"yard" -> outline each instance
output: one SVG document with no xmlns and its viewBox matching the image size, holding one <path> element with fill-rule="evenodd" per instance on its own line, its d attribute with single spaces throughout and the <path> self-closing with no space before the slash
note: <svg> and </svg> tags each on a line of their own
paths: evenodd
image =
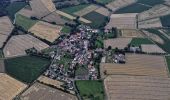
<svg viewBox="0 0 170 100">
<path fill-rule="evenodd" d="M 23 2 L 14 2 L 10 4 L 6 9 L 10 18 L 12 19 L 10 20 L 14 20 L 14 17 L 17 12 L 27 5 L 27 3 Z"/>
<path fill-rule="evenodd" d="M 84 100 L 104 100 L 104 89 L 103 82 L 100 80 L 96 81 L 92 81 L 88 80 L 90 81 L 82 80 L 80 81 L 76 81 L 76 85 L 80 94 L 80 95 L 83 99 Z"/>
<path fill-rule="evenodd" d="M 19 26 L 23 27 L 25 31 L 26 30 L 27 31 L 29 29 L 39 21 L 37 20 L 32 20 L 26 17 L 19 14 L 17 14 L 16 17 L 15 21 L 17 21 L 15 23 Z"/>
<path fill-rule="evenodd" d="M 139 46 L 143 44 L 153 44 L 153 42 L 146 38 L 133 38 L 131 42 L 130 43 L 130 44 L 135 46 Z"/>
<path fill-rule="evenodd" d="M 91 26 L 93 28 L 100 28 L 106 25 L 104 24 L 107 22 L 107 18 L 104 16 L 98 13 L 93 11 L 94 12 L 91 12 L 83 16 L 83 18 L 84 18 L 93 22 L 92 23 L 88 25 Z"/>
<path fill-rule="evenodd" d="M 170 73 L 170 56 L 166 56 L 166 59 L 169 71 Z"/>
<path fill-rule="evenodd" d="M 37 78 L 44 72 L 47 67 L 47 65 L 51 62 L 48 59 L 36 57 L 34 56 L 25 56 L 21 57 L 7 59 L 5 60 L 6 72 L 10 75 L 19 80 L 27 83 L 31 83 L 32 82 Z"/>
</svg>

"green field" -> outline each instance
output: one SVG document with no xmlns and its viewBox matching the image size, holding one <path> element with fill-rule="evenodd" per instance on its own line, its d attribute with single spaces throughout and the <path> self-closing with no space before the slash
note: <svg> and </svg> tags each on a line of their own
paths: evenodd
<svg viewBox="0 0 170 100">
<path fill-rule="evenodd" d="M 97 2 L 103 4 L 107 4 L 115 0 L 94 0 Z"/>
<path fill-rule="evenodd" d="M 170 27 L 170 15 L 167 15 L 160 18 L 161 20 L 161 24 L 162 22 L 163 27 Z"/>
<path fill-rule="evenodd" d="M 27 3 L 23 2 L 14 2 L 10 4 L 6 9 L 10 18 L 12 19 L 10 20 L 14 20 L 14 17 L 16 13 L 27 5 Z"/>
<path fill-rule="evenodd" d="M 170 73 L 170 56 L 166 56 L 166 60 L 168 67 Z"/>
<path fill-rule="evenodd" d="M 87 19 L 88 20 L 92 21 L 92 23 L 88 25 L 91 26 L 93 28 L 100 28 L 104 26 L 105 26 L 106 21 L 106 17 L 96 12 L 93 12 L 89 13 L 83 16 L 83 18 Z"/>
<path fill-rule="evenodd" d="M 135 46 L 139 46 L 143 44 L 153 44 L 153 42 L 146 38 L 133 38 L 131 42 L 130 43 L 130 44 Z"/>
<path fill-rule="evenodd" d="M 13 77 L 19 80 L 27 83 L 31 83 L 32 82 L 39 77 L 40 73 L 41 75 L 42 73 L 46 69 L 48 64 L 50 64 L 50 61 L 48 59 L 32 56 L 22 56 L 24 57 L 20 57 L 7 59 L 5 61 L 6 72 Z"/>
<path fill-rule="evenodd" d="M 0 58 L 3 58 L 4 57 L 3 52 L 4 51 L 0 49 Z"/>
<path fill-rule="evenodd" d="M 63 33 L 70 33 L 71 32 L 71 28 L 68 26 L 64 26 L 61 31 Z"/>
<path fill-rule="evenodd" d="M 84 100 L 104 100 L 104 90 L 103 87 L 104 89 L 103 82 L 101 81 L 94 81 L 88 80 L 90 81 L 82 80 L 80 81 L 76 81 L 76 85 L 80 94 L 80 95 L 83 99 Z"/>
<path fill-rule="evenodd" d="M 147 29 L 148 32 L 158 35 L 164 42 L 164 44 L 156 43 L 158 45 L 165 51 L 169 53 L 170 53 L 170 40 L 161 33 L 156 29 Z"/>
<path fill-rule="evenodd" d="M 15 24 L 16 22 L 16 25 L 21 26 L 23 28 L 25 29 L 23 30 L 27 30 L 26 31 L 30 29 L 32 26 L 36 24 L 37 21 L 38 23 L 38 20 L 31 20 L 31 19 L 26 17 L 19 14 L 17 14 L 16 17 L 15 22 L 16 20 Z"/>
<path fill-rule="evenodd" d="M 147 10 L 151 8 L 137 3 L 134 4 L 130 5 L 126 7 L 120 9 L 115 12 L 115 13 L 119 14 L 117 13 L 139 13 Z"/>
<path fill-rule="evenodd" d="M 78 5 L 74 6 L 61 9 L 61 11 L 63 11 L 64 12 L 72 15 L 74 13 L 83 9 L 84 8 L 85 8 L 91 4 L 81 4 L 83 5 Z"/>
<path fill-rule="evenodd" d="M 165 3 L 164 2 L 164 0 L 138 0 L 138 3 L 140 3 L 152 6 L 159 4 Z"/>
</svg>

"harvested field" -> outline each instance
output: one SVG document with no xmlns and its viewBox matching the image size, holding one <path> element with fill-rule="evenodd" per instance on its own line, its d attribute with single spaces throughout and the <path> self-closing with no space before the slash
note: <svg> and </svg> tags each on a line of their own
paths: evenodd
<svg viewBox="0 0 170 100">
<path fill-rule="evenodd" d="M 21 15 L 26 17 L 31 18 L 32 14 L 33 16 L 33 12 L 29 7 L 28 5 L 27 7 L 25 7 L 19 11 L 17 13 Z"/>
<path fill-rule="evenodd" d="M 107 48 L 110 46 L 114 49 L 116 48 L 116 47 L 120 49 L 125 49 L 123 48 L 127 47 L 127 45 L 131 42 L 132 38 L 114 38 L 116 39 L 112 39 L 104 40 L 104 47 Z"/>
<path fill-rule="evenodd" d="M 170 9 L 169 11 L 170 7 L 166 6 L 167 5 L 159 4 L 161 5 L 157 5 L 148 10 L 143 12 L 139 14 L 138 15 L 138 21 L 141 21 L 153 18 L 164 16 L 170 14 Z"/>
<path fill-rule="evenodd" d="M 112 29 L 110 28 L 115 27 L 119 29 L 136 29 L 137 27 L 137 13 L 126 13 L 124 14 L 112 14 L 110 18 L 110 22 L 104 27 L 107 29 Z"/>
<path fill-rule="evenodd" d="M 3 59 L 0 59 L 0 73 L 4 73 L 5 72 L 5 68 L 4 61 Z"/>
<path fill-rule="evenodd" d="M 128 38 L 141 37 L 142 38 L 143 37 L 143 33 L 141 31 L 137 30 L 121 30 L 121 34 L 120 32 L 122 38 L 123 37 L 128 37 Z"/>
<path fill-rule="evenodd" d="M 61 91 L 50 87 L 39 83 L 34 83 L 28 90 L 23 93 L 20 97 L 21 100 L 56 100 L 58 98 L 60 100 L 77 100 L 77 97 L 75 96 Z"/>
<path fill-rule="evenodd" d="M 170 91 L 170 79 L 168 78 L 153 77 L 143 76 L 135 76 L 117 75 L 111 75 L 113 76 L 108 76 L 104 81 L 106 92 L 108 99 L 109 100 L 169 100 Z"/>
<path fill-rule="evenodd" d="M 33 16 L 34 16 L 40 19 L 45 16 L 55 11 L 56 10 L 55 6 L 52 1 L 53 0 L 32 0 L 30 1 L 30 5 L 31 7 L 33 12 Z"/>
<path fill-rule="evenodd" d="M 50 63 L 49 59 L 33 56 L 21 56 L 23 57 L 19 57 L 7 59 L 5 61 L 6 72 L 13 77 L 19 80 L 27 83 L 31 83 L 32 82 L 40 76 L 47 68 Z"/>
<path fill-rule="evenodd" d="M 62 30 L 62 26 L 54 25 L 50 24 L 46 22 L 38 21 L 40 22 L 37 22 L 34 26 L 29 29 L 29 32 L 33 33 L 34 35 L 41 38 L 46 40 L 50 42 L 54 42 L 60 35 L 60 31 Z"/>
<path fill-rule="evenodd" d="M 110 3 L 105 6 L 107 7 L 113 11 L 114 12 L 119 9 L 127 6 L 137 2 L 137 0 L 115 0 Z"/>
<path fill-rule="evenodd" d="M 5 41 L 6 43 L 6 41 L 8 37 L 11 33 L 14 27 L 11 22 L 9 18 L 6 16 L 2 17 L 0 17 L 0 49 L 3 45 Z"/>
<path fill-rule="evenodd" d="M 154 28 L 161 28 L 162 26 L 162 24 L 160 18 L 155 18 L 153 19 L 146 20 L 144 21 L 138 22 L 138 28 L 141 29 Z"/>
<path fill-rule="evenodd" d="M 0 84 L 0 100 L 11 100 L 22 91 L 27 87 L 26 85 L 9 76 L 7 74 L 1 73 L 0 74 L 0 81 L 1 79 Z"/>
<path fill-rule="evenodd" d="M 91 5 L 79 11 L 74 13 L 75 15 L 79 16 L 83 16 L 89 13 L 94 11 L 100 7 L 96 5 Z"/>
<path fill-rule="evenodd" d="M 147 55 L 133 54 L 129 54 L 127 55 L 126 56 L 126 63 L 124 64 L 107 63 L 101 63 L 101 76 L 104 77 L 105 77 L 105 75 L 128 75 L 145 76 L 151 76 L 164 77 L 168 77 L 167 67 L 165 61 L 164 57 L 162 56 Z M 105 71 L 105 74 L 104 73 Z"/>
<path fill-rule="evenodd" d="M 101 7 L 97 9 L 94 11 L 105 16 L 109 16 L 111 13 L 109 10 L 103 7 Z"/>
<path fill-rule="evenodd" d="M 141 44 L 142 51 L 148 53 L 167 53 L 165 51 L 160 48 L 160 47 L 154 44 L 143 44 L 142 46 Z"/>
<path fill-rule="evenodd" d="M 10 38 L 10 39 L 7 43 L 3 50 L 5 58 L 6 57 L 12 57 L 26 55 L 25 49 L 26 50 L 34 47 L 35 48 L 39 51 L 43 50 L 44 49 L 49 47 L 48 45 L 43 42 L 32 36 L 27 34 L 28 35 L 20 35 L 12 36 L 12 38 Z"/>
</svg>

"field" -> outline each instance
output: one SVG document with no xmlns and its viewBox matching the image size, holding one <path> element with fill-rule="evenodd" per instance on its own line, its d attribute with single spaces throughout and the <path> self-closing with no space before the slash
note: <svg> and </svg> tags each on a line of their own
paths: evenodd
<svg viewBox="0 0 170 100">
<path fill-rule="evenodd" d="M 138 3 L 141 3 L 146 5 L 153 6 L 159 4 L 161 4 L 165 2 L 164 0 L 138 0 Z"/>
<path fill-rule="evenodd" d="M 46 40 L 50 42 L 54 42 L 60 35 L 60 32 L 62 28 L 62 26 L 55 25 L 45 22 L 40 21 L 38 22 L 29 29 L 28 31 L 32 33 L 38 37 L 39 37 Z"/>
<path fill-rule="evenodd" d="M 161 20 L 161 24 L 162 22 L 163 27 L 170 27 L 170 22 L 169 18 L 170 20 L 170 15 L 166 15 L 168 16 L 164 16 L 160 18 Z"/>
<path fill-rule="evenodd" d="M 106 17 L 96 12 L 93 12 L 89 13 L 82 17 L 84 18 L 91 21 L 93 23 L 89 24 L 92 28 L 99 28 L 105 25 L 106 21 Z"/>
<path fill-rule="evenodd" d="M 114 0 L 94 0 L 97 1 L 99 3 L 103 4 L 107 4 L 113 1 Z"/>
<path fill-rule="evenodd" d="M 151 8 L 147 6 L 146 6 L 136 3 L 131 5 L 130 5 L 126 7 L 119 9 L 116 11 L 114 12 L 118 14 L 119 12 L 119 14 L 122 13 L 139 13 L 147 10 Z"/>
<path fill-rule="evenodd" d="M 158 46 L 159 45 L 153 44 L 142 44 L 141 47 L 142 51 L 146 53 L 159 53 L 164 54 L 167 53 Z"/>
<path fill-rule="evenodd" d="M 83 5 L 78 5 L 74 6 L 61 9 L 61 11 L 62 11 L 69 14 L 74 15 L 72 14 L 83 9 L 89 6 L 89 4 L 81 4 Z"/>
<path fill-rule="evenodd" d="M 0 84 L 0 100 L 11 100 L 22 91 L 27 87 L 26 85 L 9 76 L 6 74 L 0 73 L 0 81 L 1 79 Z"/>
<path fill-rule="evenodd" d="M 131 42 L 130 43 L 130 44 L 135 46 L 139 46 L 143 44 L 153 44 L 153 42 L 146 38 L 133 38 Z"/>
<path fill-rule="evenodd" d="M 0 57 L 0 73 L 4 73 L 5 72 L 4 59 L 1 59 Z"/>
<path fill-rule="evenodd" d="M 42 73 L 47 67 L 47 66 L 50 62 L 50 61 L 44 58 L 41 58 L 33 56 L 24 56 L 22 57 L 12 58 L 5 60 L 6 72 L 10 75 L 19 80 L 27 83 L 31 83 L 32 82 L 39 77 L 40 73 L 41 75 Z"/>
<path fill-rule="evenodd" d="M 61 31 L 61 33 L 70 33 L 71 32 L 71 28 L 68 26 L 64 26 Z"/>
<path fill-rule="evenodd" d="M 134 37 L 132 38 L 137 37 L 141 37 L 142 39 L 143 35 L 142 32 L 141 32 L 138 30 L 121 30 L 120 35 L 122 37 L 132 37 L 130 38 Z"/>
<path fill-rule="evenodd" d="M 49 45 L 47 45 L 47 44 L 32 36 L 32 35 L 27 34 L 25 35 L 18 35 L 12 36 L 5 46 L 3 50 L 5 58 L 6 57 L 13 57 L 26 55 L 25 49 L 26 50 L 34 47 L 37 51 L 40 51 L 49 47 Z"/>
<path fill-rule="evenodd" d="M 155 29 L 147 29 L 148 32 L 158 35 L 163 41 L 165 43 L 162 44 L 157 42 L 155 43 L 159 46 L 165 51 L 169 53 L 170 53 L 170 45 L 169 47 L 170 40 L 165 36 L 157 30 Z"/>
<path fill-rule="evenodd" d="M 166 56 L 167 65 L 169 70 L 169 75 L 170 73 L 170 56 Z"/>
<path fill-rule="evenodd" d="M 15 14 L 20 10 L 27 5 L 25 2 L 14 2 L 10 4 L 6 9 L 8 12 L 9 17 L 10 15 L 11 20 L 14 20 Z"/>
<path fill-rule="evenodd" d="M 15 24 L 19 25 L 17 26 L 22 26 L 20 27 L 25 28 L 23 29 L 27 31 L 28 30 L 39 21 L 37 20 L 31 20 L 31 19 L 26 17 L 19 14 L 16 15 Z"/>
<path fill-rule="evenodd" d="M 0 49 L 0 58 L 3 58 L 4 57 L 3 52 L 4 51 Z"/>
<path fill-rule="evenodd" d="M 118 75 L 111 75 L 113 76 L 108 76 L 104 81 L 104 83 L 108 99 L 109 100 L 155 100 L 167 100 L 169 99 L 170 89 L 170 79 L 168 78 L 155 77 L 141 76 L 136 76 Z"/>
<path fill-rule="evenodd" d="M 165 29 L 163 30 L 169 37 L 170 35 L 170 29 Z"/>
<path fill-rule="evenodd" d="M 26 100 L 24 99 L 29 100 L 77 100 L 77 97 L 73 95 L 66 93 L 57 89 L 55 89 L 46 85 L 36 82 L 37 83 L 35 83 L 22 94 L 21 95 L 19 98 L 19 100 Z"/>
<path fill-rule="evenodd" d="M 104 95 L 103 82 L 101 81 L 76 81 L 76 85 L 80 94 L 80 95 L 83 99 L 84 100 L 92 100 L 90 99 L 95 100 L 104 100 Z"/>
<path fill-rule="evenodd" d="M 132 75 L 141 76 L 139 75 L 146 76 L 151 76 L 164 77 L 168 77 L 168 74 L 166 68 L 167 66 L 165 64 L 165 60 L 163 56 L 146 55 L 142 54 L 143 55 L 137 54 L 130 54 L 126 55 L 126 63 L 124 64 L 107 63 L 101 63 L 101 67 L 100 65 L 101 71 L 100 70 L 101 74 L 101 75 L 104 79 L 105 75 Z"/>
</svg>

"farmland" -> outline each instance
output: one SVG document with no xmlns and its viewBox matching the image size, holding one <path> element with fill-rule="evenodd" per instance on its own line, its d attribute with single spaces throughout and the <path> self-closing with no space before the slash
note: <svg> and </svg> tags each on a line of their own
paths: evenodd
<svg viewBox="0 0 170 100">
<path fill-rule="evenodd" d="M 168 64 L 169 73 L 170 75 L 170 56 L 166 56 L 167 66 Z"/>
<path fill-rule="evenodd" d="M 103 26 L 104 24 L 105 26 L 106 21 L 106 17 L 96 12 L 93 12 L 89 13 L 82 17 L 89 20 L 93 22 L 90 24 L 89 25 L 93 28 L 99 28 Z"/>
<path fill-rule="evenodd" d="M 81 80 L 83 81 L 76 81 L 76 85 L 80 93 L 80 95 L 83 99 L 84 100 L 90 100 L 88 99 L 97 100 L 104 100 L 104 95 L 103 82 L 101 81 L 85 81 Z"/>
<path fill-rule="evenodd" d="M 0 84 L 0 100 L 11 100 L 22 91 L 27 87 L 26 85 L 11 77 L 6 74 L 2 73 L 0 73 L 0 81 L 1 79 Z"/>
<path fill-rule="evenodd" d="M 138 37 L 142 38 L 143 36 L 142 32 L 138 30 L 121 30 L 120 34 L 121 36 L 119 37 L 134 37 L 132 38 L 137 37 Z"/>
<path fill-rule="evenodd" d="M 3 52 L 4 51 L 0 49 L 0 58 L 3 58 L 4 57 Z"/>
<path fill-rule="evenodd" d="M 165 2 L 164 0 L 138 0 L 137 4 L 138 3 L 141 3 L 145 5 L 153 6 L 159 4 L 161 4 Z"/>
<path fill-rule="evenodd" d="M 162 22 L 163 27 L 170 27 L 170 22 L 169 18 L 170 20 L 170 15 L 167 15 L 160 18 L 161 20 L 161 24 Z"/>
<path fill-rule="evenodd" d="M 108 99 L 109 100 L 150 100 L 154 99 L 161 100 L 167 100 L 169 99 L 170 89 L 170 79 L 168 78 L 155 77 L 141 76 L 135 76 L 117 75 L 111 75 L 113 76 L 108 76 L 104 81 L 106 91 Z"/>
<path fill-rule="evenodd" d="M 35 20 L 31 20 L 31 19 L 26 17 L 19 14 L 16 15 L 15 24 L 17 24 L 19 26 L 23 27 L 25 31 L 26 30 L 27 31 L 29 29 L 35 24 L 39 21 Z"/>
<path fill-rule="evenodd" d="M 146 38 L 133 38 L 131 42 L 130 43 L 130 44 L 135 46 L 139 46 L 143 44 L 153 44 L 153 42 Z"/>
<path fill-rule="evenodd" d="M 22 57 L 12 58 L 5 60 L 6 72 L 15 78 L 24 82 L 29 83 L 33 82 L 36 78 L 38 78 L 39 75 L 43 73 L 42 72 L 46 69 L 46 67 L 50 62 L 50 61 L 44 58 L 41 58 L 33 56 L 24 56 Z"/>
<path fill-rule="evenodd" d="M 61 31 L 61 33 L 70 33 L 71 32 L 71 28 L 68 26 L 64 26 Z"/>
<path fill-rule="evenodd" d="M 8 14 L 13 21 L 14 19 L 14 17 L 17 12 L 27 5 L 25 2 L 14 2 L 10 4 L 6 9 L 8 12 Z"/>
<path fill-rule="evenodd" d="M 94 0 L 97 1 L 99 3 L 103 4 L 107 4 L 113 1 L 114 0 Z"/>
</svg>

